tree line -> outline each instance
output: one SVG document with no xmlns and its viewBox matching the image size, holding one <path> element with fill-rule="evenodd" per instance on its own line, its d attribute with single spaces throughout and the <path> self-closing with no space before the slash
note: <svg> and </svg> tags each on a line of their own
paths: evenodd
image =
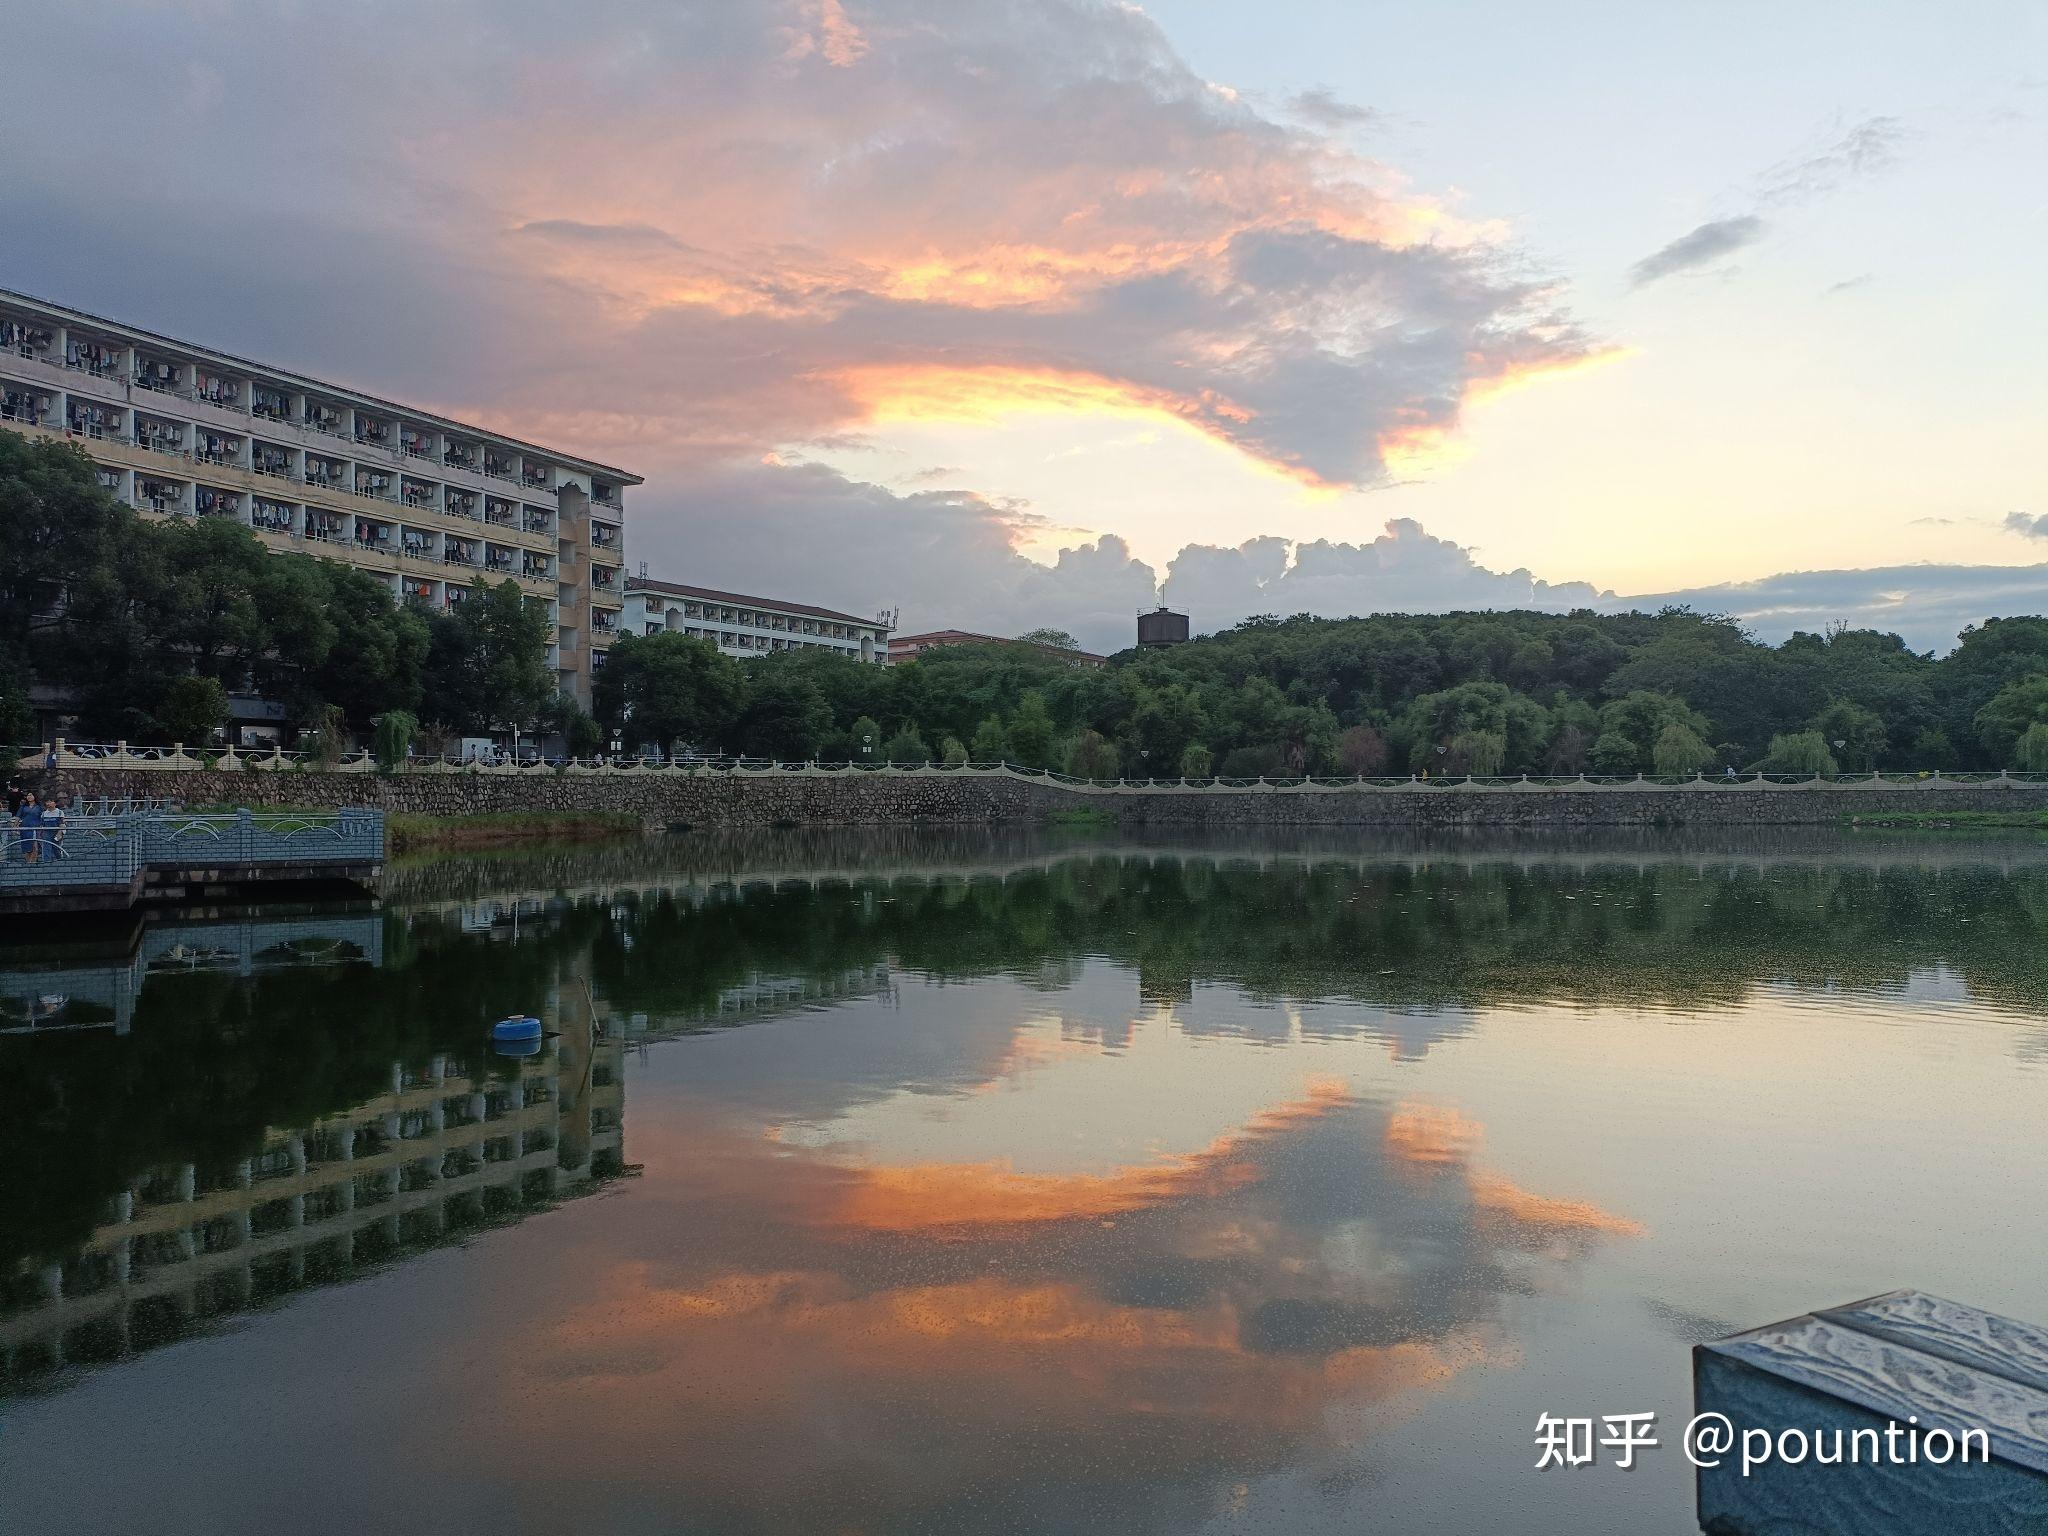
<svg viewBox="0 0 2048 1536">
<path fill-rule="evenodd" d="M 338 562 L 271 554 L 249 529 L 224 519 L 148 522 L 104 492 L 89 458 L 73 446 L 0 433 L 0 739 L 27 739 L 32 688 L 56 689 L 88 738 L 202 742 L 225 720 L 228 693 L 252 693 L 283 705 L 288 723 L 331 739 L 375 737 L 388 757 L 419 721 L 431 740 L 516 728 L 588 754 L 612 735 L 633 750 L 895 763 L 1010 761 L 1092 777 L 1767 772 L 2048 768 L 2048 617 L 1987 619 L 1942 658 L 1911 650 L 1897 634 L 1841 627 L 1765 645 L 1728 618 L 1676 608 L 1649 614 L 1480 612 L 1342 619 L 1262 617 L 1168 650 L 1124 652 L 1099 669 L 1071 665 L 1056 644 L 974 645 L 927 651 L 912 663 L 882 668 L 831 652 L 799 649 L 737 662 L 708 642 L 672 633 L 621 637 L 596 681 L 593 719 L 559 697 L 547 657 L 553 620 L 509 582 L 476 584 L 451 612 L 400 603 L 380 578 Z"/>
<path fill-rule="evenodd" d="M 2048 618 L 1998 618 L 1967 630 L 1945 658 L 1912 651 L 1895 633 L 1839 628 L 1765 645 L 1728 618 L 1673 608 L 1656 614 L 1483 612 L 1356 619 L 1260 618 L 1165 651 L 1125 652 L 1100 669 L 1077 668 L 1040 649 L 1018 645 L 952 646 L 887 669 L 820 652 L 784 652 L 741 663 L 684 636 L 625 637 L 614 648 L 597 690 L 598 719 L 636 747 L 667 750 L 676 745 L 785 760 L 1012 761 L 1092 777 L 1306 774 L 1662 774 L 2021 768 L 2048 771 Z"/>
</svg>

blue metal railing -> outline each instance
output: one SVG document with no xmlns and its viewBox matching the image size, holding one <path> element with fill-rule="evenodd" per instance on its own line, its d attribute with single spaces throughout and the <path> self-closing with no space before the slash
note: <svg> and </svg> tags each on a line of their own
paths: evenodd
<svg viewBox="0 0 2048 1536">
<path fill-rule="evenodd" d="M 373 809 L 350 808 L 332 812 L 255 813 L 247 810 L 215 815 L 140 813 L 68 816 L 58 827 L 6 828 L 6 847 L 0 851 L 0 889 L 112 887 L 131 885 L 145 869 L 227 869 L 286 865 L 345 866 L 381 863 L 385 851 L 384 813 Z"/>
</svg>

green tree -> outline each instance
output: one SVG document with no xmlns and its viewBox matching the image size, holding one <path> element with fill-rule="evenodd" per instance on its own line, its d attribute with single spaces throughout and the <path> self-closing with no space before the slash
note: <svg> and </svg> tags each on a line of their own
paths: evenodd
<svg viewBox="0 0 2048 1536">
<path fill-rule="evenodd" d="M 28 668 L 54 662 L 50 648 L 37 643 L 45 639 L 58 644 L 91 617 L 89 604 L 118 583 L 118 565 L 140 520 L 103 489 L 91 459 L 74 444 L 0 429 L 0 666 L 18 676 Z"/>
<path fill-rule="evenodd" d="M 912 723 L 906 722 L 889 739 L 882 748 L 882 757 L 886 762 L 897 765 L 921 765 L 930 761 L 932 755 L 930 747 Z"/>
<path fill-rule="evenodd" d="M 159 721 L 168 740 L 204 748 L 225 724 L 228 716 L 228 702 L 226 690 L 217 678 L 189 675 L 174 680 L 167 688 L 159 708 Z"/>
<path fill-rule="evenodd" d="M 979 762 L 1000 762 L 1008 756 L 1010 748 L 1009 739 L 999 716 L 989 715 L 977 726 L 970 745 L 973 760 Z"/>
<path fill-rule="evenodd" d="M 1071 651 L 1080 649 L 1079 641 L 1069 632 L 1058 628 L 1044 627 L 1030 630 L 1017 637 L 1022 642 Z"/>
<path fill-rule="evenodd" d="M 1027 766 L 1043 768 L 1049 764 L 1055 725 L 1046 706 L 1044 695 L 1038 689 L 1030 689 L 1020 697 L 1008 723 L 1007 729 L 1012 753 L 1016 759 Z"/>
<path fill-rule="evenodd" d="M 941 762 L 948 767 L 958 767 L 966 765 L 969 760 L 968 748 L 958 738 L 949 735 L 940 743 Z"/>
<path fill-rule="evenodd" d="M 1908 766 L 1922 770 L 1947 770 L 1959 766 L 1960 758 L 1946 731 L 1938 725 L 1921 730 L 1914 738 Z"/>
<path fill-rule="evenodd" d="M 2012 763 L 2017 742 L 2031 725 L 2048 720 L 2048 671 L 2018 678 L 2002 687 L 1976 714 L 1975 721 L 1978 737 L 1993 762 L 2003 765 Z"/>
<path fill-rule="evenodd" d="M 417 718 L 405 710 L 389 710 L 377 719 L 372 739 L 372 751 L 378 767 L 385 772 L 392 772 L 405 763 L 418 725 Z"/>
<path fill-rule="evenodd" d="M 427 619 L 427 643 L 422 656 L 422 684 L 419 713 L 426 719 L 461 734 L 481 734 L 500 727 L 531 731 L 550 714 L 558 690 L 546 660 L 553 625 L 544 607 L 529 604 L 515 582 L 508 579 L 493 586 L 478 577 L 452 612 Z"/>
<path fill-rule="evenodd" d="M 849 732 L 849 760 L 857 762 L 870 762 L 887 761 L 886 746 L 880 726 L 872 717 L 863 715 L 853 722 Z"/>
<path fill-rule="evenodd" d="M 807 761 L 815 756 L 831 727 L 831 711 L 822 692 L 813 682 L 791 670 L 755 662 L 746 677 L 743 703 L 736 732 L 741 750 L 748 755 L 766 757 L 781 761 Z"/>
<path fill-rule="evenodd" d="M 1651 758 L 1654 771 L 1662 776 L 1678 776 L 1696 774 L 1715 761 L 1715 751 L 1693 729 L 1673 721 L 1661 730 L 1652 747 Z"/>
<path fill-rule="evenodd" d="M 1667 693 L 1637 689 L 1600 707 L 1599 722 L 1601 734 L 1616 733 L 1626 738 L 1635 749 L 1631 772 L 1653 762 L 1655 744 L 1669 727 L 1677 724 L 1703 744 L 1711 734 L 1708 721 L 1681 698 Z"/>
<path fill-rule="evenodd" d="M 1876 767 L 1886 748 L 1888 732 L 1884 721 L 1873 711 L 1844 699 L 1836 699 L 1820 712 L 1812 721 L 1812 729 L 1831 745 L 1844 768 L 1849 771 L 1866 771 Z"/>
<path fill-rule="evenodd" d="M 744 689 L 737 663 L 719 653 L 713 644 L 674 631 L 650 636 L 624 636 L 612 646 L 594 691 L 598 719 L 623 736 L 629 746 L 671 752 L 683 748 L 714 753 L 722 750 L 732 741 Z"/>
<path fill-rule="evenodd" d="M 2037 720 L 2028 726 L 2018 739 L 2014 752 L 2014 764 L 2025 772 L 2048 772 L 2048 721 Z"/>
<path fill-rule="evenodd" d="M 1189 743 L 1182 753 L 1180 764 L 1181 776 L 1192 779 L 1210 778 L 1214 765 L 1214 755 L 1208 747 L 1199 742 Z"/>
<path fill-rule="evenodd" d="M 1588 763 L 1596 775 L 1609 777 L 1625 775 L 1640 771 L 1643 755 L 1637 744 L 1620 731 L 1603 731 L 1594 741 L 1588 753 Z"/>
<path fill-rule="evenodd" d="M 1090 728 L 1080 732 L 1068 743 L 1064 755 L 1063 770 L 1068 774 L 1083 779 L 1114 779 L 1118 777 L 1118 754 L 1115 747 L 1100 733 Z"/>
<path fill-rule="evenodd" d="M 1765 757 L 1757 766 L 1760 771 L 1777 774 L 1815 774 L 1830 775 L 1839 771 L 1837 761 L 1830 750 L 1827 741 L 1819 732 L 1811 730 L 1774 736 Z"/>
<path fill-rule="evenodd" d="M 1466 730 L 1453 737 L 1442 760 L 1443 770 L 1447 773 L 1485 777 L 1499 774 L 1506 759 L 1507 739 L 1503 732 L 1483 730 Z"/>
</svg>

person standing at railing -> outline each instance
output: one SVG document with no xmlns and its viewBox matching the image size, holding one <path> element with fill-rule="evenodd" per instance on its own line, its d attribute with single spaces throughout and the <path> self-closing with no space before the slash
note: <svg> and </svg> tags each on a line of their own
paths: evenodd
<svg viewBox="0 0 2048 1536">
<path fill-rule="evenodd" d="M 17 776 L 10 776 L 6 788 L 6 816 L 11 819 L 17 815 L 28 794 Z"/>
<path fill-rule="evenodd" d="M 18 818 L 18 842 L 24 864 L 36 864 L 39 860 L 42 813 L 39 806 L 32 796 L 24 799 Z"/>
<path fill-rule="evenodd" d="M 46 794 L 42 802 L 40 842 L 42 846 L 45 861 L 54 861 L 63 857 L 64 826 L 66 814 L 53 795 Z"/>
</svg>

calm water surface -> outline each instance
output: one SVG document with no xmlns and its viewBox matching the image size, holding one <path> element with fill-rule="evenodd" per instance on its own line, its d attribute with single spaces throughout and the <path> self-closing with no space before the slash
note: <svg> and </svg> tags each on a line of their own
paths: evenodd
<svg viewBox="0 0 2048 1536">
<path fill-rule="evenodd" d="M 2048 848 L 1896 839 L 1710 846 L 1088 844 L 991 835 L 825 840 L 789 836 L 401 869 L 378 905 L 188 916 L 100 942 L 0 958 L 0 1531 L 25 1533 L 1082 1532 L 1691 1532 L 1688 1347 L 1719 1334 L 1906 1284 L 2048 1321 Z M 1655 1411 L 1666 1443 L 1635 1470 L 1533 1471 L 1536 1416 Z M 479 1042 L 493 1017 L 539 1011 L 557 1035 L 532 1059 L 497 1057 Z"/>
</svg>

